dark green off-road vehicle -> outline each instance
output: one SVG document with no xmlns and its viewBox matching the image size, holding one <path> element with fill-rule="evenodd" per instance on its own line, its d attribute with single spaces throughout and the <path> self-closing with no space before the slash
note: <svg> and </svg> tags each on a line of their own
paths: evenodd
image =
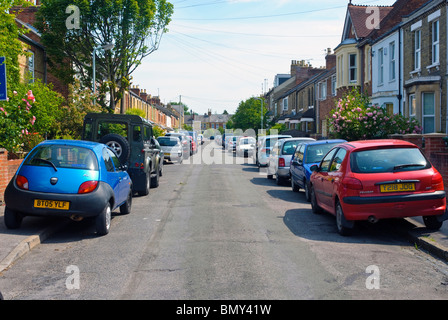
<svg viewBox="0 0 448 320">
<path fill-rule="evenodd" d="M 133 186 L 133 191 L 141 195 L 147 195 L 151 188 L 158 187 L 163 168 L 163 154 L 159 145 L 153 135 L 152 124 L 138 115 L 112 114 L 90 113 L 85 116 L 84 121 L 82 139 L 106 144 L 115 151 L 123 164 L 127 165 L 127 170 L 132 180 Z"/>
</svg>

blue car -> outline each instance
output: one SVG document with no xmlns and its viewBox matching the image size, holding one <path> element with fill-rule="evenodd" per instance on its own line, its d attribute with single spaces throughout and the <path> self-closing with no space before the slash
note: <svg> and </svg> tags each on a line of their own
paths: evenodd
<svg viewBox="0 0 448 320">
<path fill-rule="evenodd" d="M 111 212 L 118 208 L 122 214 L 130 213 L 132 202 L 132 183 L 125 166 L 121 164 L 116 154 L 104 144 L 86 141 L 62 140 L 49 140 L 41 143 L 31 150 L 20 166 L 8 185 L 4 195 L 6 206 L 4 214 L 4 221 L 7 228 L 15 229 L 20 227 L 23 217 L 28 216 L 44 216 L 67 217 L 77 221 L 87 218 L 94 218 L 97 234 L 102 235 L 109 233 L 111 221 Z"/>
<path fill-rule="evenodd" d="M 304 189 L 307 201 L 310 201 L 309 183 L 312 172 L 310 168 L 312 165 L 320 163 L 322 159 L 330 149 L 339 144 L 346 142 L 345 140 L 339 139 L 333 139 L 331 140 L 321 140 L 301 143 L 297 145 L 294 154 L 291 159 L 290 169 L 291 185 L 293 191 L 297 193 L 300 189 Z"/>
</svg>

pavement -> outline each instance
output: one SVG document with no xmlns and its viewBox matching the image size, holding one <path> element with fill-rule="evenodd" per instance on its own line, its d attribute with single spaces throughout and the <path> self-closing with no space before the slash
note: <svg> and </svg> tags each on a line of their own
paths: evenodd
<svg viewBox="0 0 448 320">
<path fill-rule="evenodd" d="M 19 259 L 56 232 L 62 229 L 69 222 L 68 218 L 63 220 L 37 217 L 27 217 L 23 219 L 21 228 L 14 230 L 10 230 L 5 227 L 3 218 L 5 206 L 0 206 L 0 275 L 5 270 L 9 268 Z M 418 218 L 406 218 L 404 222 L 403 232 L 410 242 L 433 255 L 448 262 L 448 222 L 447 220 L 439 231 L 432 232 L 425 228 L 422 220 L 419 216 Z"/>
</svg>

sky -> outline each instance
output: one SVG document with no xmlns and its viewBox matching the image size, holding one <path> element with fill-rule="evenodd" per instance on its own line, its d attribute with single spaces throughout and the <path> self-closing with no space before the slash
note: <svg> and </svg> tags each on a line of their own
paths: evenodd
<svg viewBox="0 0 448 320">
<path fill-rule="evenodd" d="M 167 32 L 163 36 L 158 50 L 143 59 L 142 63 L 133 74 L 133 85 L 137 86 L 153 96 L 159 96 L 162 103 L 181 102 L 194 112 L 200 114 L 210 112 L 220 114 L 225 110 L 231 114 L 235 113 L 240 102 L 267 92 L 273 87 L 275 74 L 290 74 L 291 60 L 303 60 L 315 67 L 325 66 L 325 53 L 328 48 L 334 49 L 340 42 L 349 0 L 170 0 L 174 7 L 174 13 Z M 354 4 L 371 6 L 392 5 L 396 0 L 353 0 Z"/>
</svg>

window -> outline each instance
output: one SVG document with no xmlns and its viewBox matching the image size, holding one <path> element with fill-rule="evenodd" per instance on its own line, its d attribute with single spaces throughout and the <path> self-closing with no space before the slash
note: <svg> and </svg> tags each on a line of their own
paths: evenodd
<svg viewBox="0 0 448 320">
<path fill-rule="evenodd" d="M 332 150 L 322 159 L 320 170 L 320 172 L 328 172 L 330 167 L 330 162 L 338 148 L 336 148 Z"/>
<path fill-rule="evenodd" d="M 416 101 L 415 94 L 411 94 L 409 97 L 409 116 L 410 118 L 414 118 L 416 115 Z"/>
<path fill-rule="evenodd" d="M 357 55 L 355 54 L 350 54 L 349 57 L 349 80 L 351 83 L 356 82 L 357 82 Z"/>
<path fill-rule="evenodd" d="M 32 51 L 28 51 L 28 53 L 31 55 L 27 57 L 27 65 L 29 80 L 28 78 L 30 84 L 34 82 L 35 72 L 35 57 L 33 52 Z"/>
<path fill-rule="evenodd" d="M 414 32 L 414 70 L 420 70 L 421 66 L 421 30 L 419 29 Z"/>
<path fill-rule="evenodd" d="M 343 148 L 339 148 L 330 166 L 329 172 L 330 171 L 338 171 L 340 168 L 345 157 L 347 153 L 347 151 Z"/>
<path fill-rule="evenodd" d="M 318 83 L 318 92 L 319 98 L 320 100 L 324 100 L 326 99 L 327 87 L 327 82 L 325 81 Z"/>
<path fill-rule="evenodd" d="M 382 48 L 381 47 L 378 51 L 378 85 L 382 85 L 384 80 L 384 49 Z"/>
<path fill-rule="evenodd" d="M 423 132 L 426 133 L 431 133 L 435 132 L 435 94 L 433 93 L 423 93 L 422 96 L 423 106 L 422 104 Z"/>
<path fill-rule="evenodd" d="M 287 97 L 283 99 L 283 111 L 287 111 L 288 109 L 288 97 Z"/>
<path fill-rule="evenodd" d="M 336 96 L 337 92 L 336 91 L 336 77 L 335 75 L 331 77 L 331 91 L 333 96 Z"/>
<path fill-rule="evenodd" d="M 385 106 L 386 114 L 392 116 L 393 114 L 393 103 L 385 103 L 384 106 Z"/>
<path fill-rule="evenodd" d="M 396 65 L 395 56 L 395 42 L 391 42 L 389 45 L 389 81 L 394 81 L 396 76 L 395 73 L 395 63 Z"/>
<path fill-rule="evenodd" d="M 437 20 L 432 23 L 432 64 L 436 64 L 439 63 L 439 20 Z"/>
</svg>

